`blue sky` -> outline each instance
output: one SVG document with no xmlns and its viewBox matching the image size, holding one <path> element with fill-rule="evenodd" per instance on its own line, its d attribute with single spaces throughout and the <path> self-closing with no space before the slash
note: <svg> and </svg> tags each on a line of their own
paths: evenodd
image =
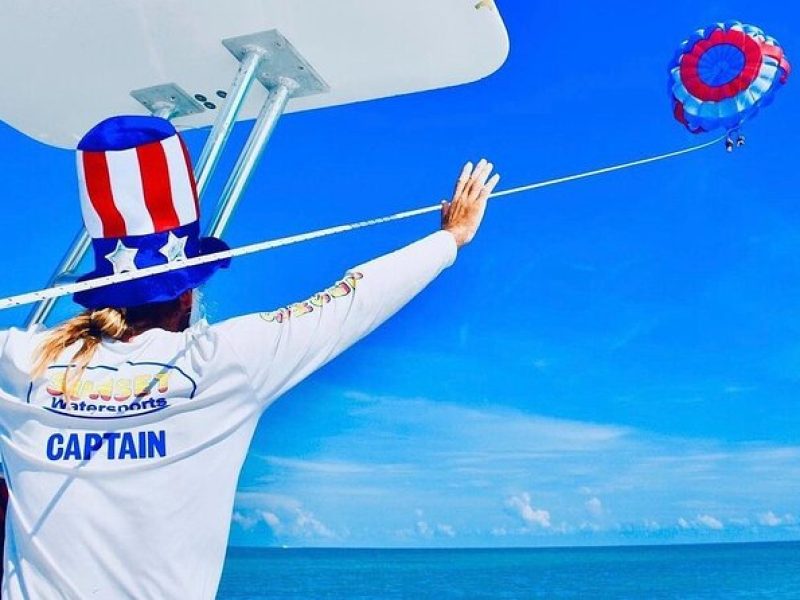
<svg viewBox="0 0 800 600">
<path fill-rule="evenodd" d="M 263 418 L 241 478 L 231 542 L 238 545 L 415 546 L 500 546 L 793 539 L 800 537 L 800 258 L 800 176 L 797 169 L 798 87 L 793 81 L 749 127 L 747 148 L 728 156 L 721 146 L 668 162 L 498 200 L 490 206 L 483 229 L 458 262 L 398 317 L 276 403 Z M 761 26 L 785 45 L 791 61 L 800 50 L 800 9 L 791 3 L 672 1 L 668 2 L 498 2 L 511 38 L 511 55 L 501 70 L 481 82 L 457 88 L 293 115 L 283 119 L 226 237 L 234 245 L 429 204 L 447 195 L 463 161 L 488 156 L 498 165 L 505 188 L 685 147 L 698 141 L 672 120 L 665 92 L 666 65 L 680 39 L 709 22 L 735 18 Z M 10 294 L 39 287 L 60 257 L 79 221 L 72 154 L 42 146 L 0 124 L 6 203 L 3 291 Z M 351 266 L 435 230 L 436 217 L 425 217 L 246 258 L 215 278 L 205 291 L 212 319 L 280 306 L 323 288 Z M 0 327 L 20 323 L 26 312 L 0 312 Z M 203 134 L 187 135 L 194 156 L 199 155 Z M 231 146 L 242 144 L 247 125 L 236 128 Z"/>
</svg>

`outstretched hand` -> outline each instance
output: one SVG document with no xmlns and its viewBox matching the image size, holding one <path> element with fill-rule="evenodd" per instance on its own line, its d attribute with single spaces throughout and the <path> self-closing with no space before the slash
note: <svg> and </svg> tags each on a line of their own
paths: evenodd
<svg viewBox="0 0 800 600">
<path fill-rule="evenodd" d="M 452 201 L 442 201 L 442 229 L 450 232 L 454 237 L 459 248 L 468 243 L 473 239 L 480 225 L 484 215 L 488 198 L 499 181 L 499 174 L 495 174 L 490 178 L 494 165 L 482 158 L 475 167 L 469 162 L 465 165 L 457 181 Z"/>
</svg>

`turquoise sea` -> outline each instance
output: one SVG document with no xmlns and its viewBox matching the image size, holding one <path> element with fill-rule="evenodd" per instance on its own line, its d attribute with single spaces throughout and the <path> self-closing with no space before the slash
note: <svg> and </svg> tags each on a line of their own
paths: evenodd
<svg viewBox="0 0 800 600">
<path fill-rule="evenodd" d="M 651 546 L 625 547 L 537 549 L 385 550 L 323 549 L 254 549 L 234 548 L 229 550 L 218 598 L 224 600 L 295 598 L 312 599 L 402 598 L 417 599 L 468 598 L 638 598 L 647 599 L 670 598 L 741 598 L 800 599 L 800 542 L 785 543 Z"/>
</svg>

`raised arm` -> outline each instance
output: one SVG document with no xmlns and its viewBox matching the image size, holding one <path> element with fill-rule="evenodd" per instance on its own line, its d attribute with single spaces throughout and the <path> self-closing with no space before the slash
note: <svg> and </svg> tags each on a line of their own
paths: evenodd
<svg viewBox="0 0 800 600">
<path fill-rule="evenodd" d="M 275 311 L 239 317 L 214 326 L 219 335 L 226 337 L 231 349 L 239 355 L 260 401 L 267 403 L 293 386 L 370 332 L 394 314 L 424 288 L 455 260 L 457 249 L 473 240 L 485 212 L 487 199 L 499 180 L 499 175 L 490 176 L 494 165 L 482 159 L 475 167 L 467 162 L 457 181 L 452 199 L 442 203 L 442 230 L 398 250 L 348 270 L 343 278 L 330 287 L 306 300 Z"/>
</svg>

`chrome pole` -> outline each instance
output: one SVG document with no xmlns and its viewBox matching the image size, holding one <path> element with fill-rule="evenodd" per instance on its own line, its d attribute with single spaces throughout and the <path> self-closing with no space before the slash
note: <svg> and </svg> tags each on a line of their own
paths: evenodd
<svg viewBox="0 0 800 600">
<path fill-rule="evenodd" d="M 278 120 L 285 110 L 287 103 L 298 84 L 290 78 L 281 78 L 276 86 L 270 93 L 261 111 L 223 191 L 211 222 L 207 230 L 207 235 L 218 237 L 225 228 L 243 192 L 247 185 L 269 139 L 273 133 Z"/>
<path fill-rule="evenodd" d="M 63 281 L 64 277 L 72 273 L 77 267 L 91 245 L 91 239 L 87 231 L 83 228 L 80 229 L 69 249 L 56 270 L 48 281 L 48 287 L 51 287 Z M 57 301 L 57 298 L 51 298 L 38 303 L 31 312 L 26 322 L 26 326 L 30 328 L 38 324 L 43 323 L 52 311 Z"/>
<path fill-rule="evenodd" d="M 195 167 L 195 173 L 198 195 L 202 195 L 217 163 L 250 87 L 256 76 L 258 67 L 266 54 L 263 49 L 256 47 L 248 50 L 241 62 L 237 73 L 228 93 L 226 101 L 214 123 Z"/>
<path fill-rule="evenodd" d="M 172 117 L 175 111 L 175 105 L 170 103 L 165 103 L 160 105 L 152 111 L 152 115 L 158 117 L 168 120 Z"/>
</svg>

